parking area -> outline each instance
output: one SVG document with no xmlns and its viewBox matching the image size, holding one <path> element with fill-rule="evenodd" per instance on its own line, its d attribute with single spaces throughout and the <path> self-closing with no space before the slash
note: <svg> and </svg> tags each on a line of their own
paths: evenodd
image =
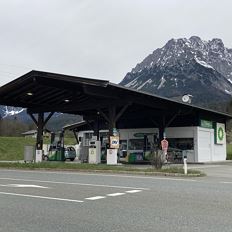
<svg viewBox="0 0 232 232">
<path fill-rule="evenodd" d="M 207 177 L 212 178 L 222 178 L 231 179 L 232 182 L 232 162 L 230 161 L 227 161 L 223 162 L 214 162 L 202 164 L 191 164 L 187 166 L 192 169 L 200 170 L 205 173 L 206 173 Z"/>
</svg>

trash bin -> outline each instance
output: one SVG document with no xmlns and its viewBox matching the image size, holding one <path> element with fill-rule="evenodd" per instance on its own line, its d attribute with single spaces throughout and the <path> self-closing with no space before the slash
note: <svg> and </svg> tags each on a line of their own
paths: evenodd
<svg viewBox="0 0 232 232">
<path fill-rule="evenodd" d="M 62 148 L 56 152 L 56 161 L 64 161 L 65 160 L 64 157 L 64 148 Z"/>
<path fill-rule="evenodd" d="M 130 153 L 128 159 L 128 163 L 135 163 L 136 159 L 136 154 L 134 153 Z"/>
<path fill-rule="evenodd" d="M 141 152 L 132 152 L 131 154 L 130 152 L 128 159 L 128 163 L 133 163 L 140 162 L 144 160 L 143 155 L 143 153 Z"/>
<path fill-rule="evenodd" d="M 24 160 L 25 164 L 27 162 L 32 162 L 34 161 L 35 153 L 35 146 L 30 145 L 26 145 L 25 147 L 24 145 Z"/>
</svg>

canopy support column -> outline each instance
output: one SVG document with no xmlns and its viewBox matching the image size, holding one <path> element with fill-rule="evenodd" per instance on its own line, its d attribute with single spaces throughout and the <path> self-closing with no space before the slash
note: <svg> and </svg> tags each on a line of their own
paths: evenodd
<svg viewBox="0 0 232 232">
<path fill-rule="evenodd" d="M 48 118 L 44 119 L 44 112 L 42 112 L 38 113 L 38 117 L 36 121 L 36 119 L 33 114 L 33 113 L 30 112 L 30 110 L 27 110 L 27 112 L 30 116 L 33 121 L 36 124 L 37 128 L 37 132 L 36 145 L 36 149 L 38 150 L 42 150 L 43 146 L 43 131 L 45 126 L 54 113 L 55 112 L 50 112 L 50 114 L 46 117 Z"/>
<path fill-rule="evenodd" d="M 43 146 L 43 136 L 44 120 L 44 113 L 39 113 L 38 115 L 37 130 L 36 146 L 37 151 L 38 150 L 42 150 Z"/>
</svg>

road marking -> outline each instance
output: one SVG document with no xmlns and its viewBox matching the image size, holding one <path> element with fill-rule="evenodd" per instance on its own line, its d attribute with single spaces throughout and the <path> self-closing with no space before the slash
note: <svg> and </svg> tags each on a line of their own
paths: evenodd
<svg viewBox="0 0 232 232">
<path fill-rule="evenodd" d="M 128 190 L 130 191 L 126 191 L 126 193 L 135 193 L 143 191 L 141 190 Z"/>
<path fill-rule="evenodd" d="M 59 198 L 49 197 L 34 195 L 20 194 L 14 193 L 4 192 L 0 192 L 0 194 L 5 195 L 19 196 L 22 197 L 36 198 L 43 199 L 53 200 L 62 201 L 72 202 L 81 203 L 85 201 L 83 201 L 71 199 Z"/>
<path fill-rule="evenodd" d="M 227 184 L 232 184 L 232 182 L 221 181 L 220 183 Z"/>
<path fill-rule="evenodd" d="M 110 193 L 112 194 L 107 194 L 107 196 L 113 196 L 111 197 L 124 195 L 127 193 Z"/>
<path fill-rule="evenodd" d="M 124 186 L 107 185 L 92 184 L 73 182 L 75 183 L 69 182 L 62 182 L 39 180 L 29 179 L 25 179 L 9 178 L 0 178 L 2 180 L 6 180 L 21 181 L 25 181 L 29 182 L 28 181 L 32 182 L 45 183 L 59 184 L 76 185 L 84 186 L 99 187 L 113 188 L 130 189 L 134 189 L 149 190 L 149 188 L 144 188 Z"/>
<path fill-rule="evenodd" d="M 8 184 L 4 185 L 0 184 L 0 186 L 9 187 L 24 188 L 46 188 L 46 189 L 50 187 L 48 187 L 37 185 L 32 185 L 18 184 Z"/>
<path fill-rule="evenodd" d="M 104 196 L 94 196 L 96 197 L 84 198 L 87 200 L 92 200 L 90 201 L 97 200 L 107 198 Z"/>
</svg>

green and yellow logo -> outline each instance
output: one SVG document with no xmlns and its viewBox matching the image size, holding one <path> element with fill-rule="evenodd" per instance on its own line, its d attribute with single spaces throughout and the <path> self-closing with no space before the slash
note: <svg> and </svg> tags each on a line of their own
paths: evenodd
<svg viewBox="0 0 232 232">
<path fill-rule="evenodd" d="M 216 128 L 215 133 L 216 143 L 219 144 L 224 144 L 225 138 L 225 125 L 222 123 L 216 123 Z"/>
<path fill-rule="evenodd" d="M 217 132 L 218 136 L 218 139 L 222 141 L 224 137 L 224 131 L 222 127 L 219 127 L 218 130 L 218 134 Z"/>
</svg>

